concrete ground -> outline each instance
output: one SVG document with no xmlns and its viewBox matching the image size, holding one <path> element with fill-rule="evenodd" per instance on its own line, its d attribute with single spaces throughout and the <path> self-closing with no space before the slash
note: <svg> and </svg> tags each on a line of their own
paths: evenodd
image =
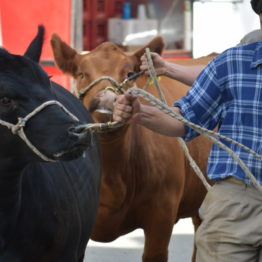
<svg viewBox="0 0 262 262">
<path fill-rule="evenodd" d="M 139 229 L 124 236 L 120 237 L 116 240 L 110 243 L 102 243 L 91 241 L 89 241 L 84 262 L 141 262 L 141 258 L 143 249 L 144 240 L 143 231 Z M 174 226 L 172 237 L 169 246 L 169 262 L 191 262 L 191 257 L 193 249 L 193 227 L 191 219 L 182 219 Z"/>
</svg>

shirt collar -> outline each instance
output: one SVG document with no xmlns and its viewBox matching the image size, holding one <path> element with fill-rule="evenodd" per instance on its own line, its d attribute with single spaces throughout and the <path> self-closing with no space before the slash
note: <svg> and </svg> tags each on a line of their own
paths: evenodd
<svg viewBox="0 0 262 262">
<path fill-rule="evenodd" d="M 262 64 L 262 40 L 261 42 L 257 42 L 255 46 L 255 48 L 253 58 L 251 65 L 251 68 L 255 68 L 260 65 Z"/>
</svg>

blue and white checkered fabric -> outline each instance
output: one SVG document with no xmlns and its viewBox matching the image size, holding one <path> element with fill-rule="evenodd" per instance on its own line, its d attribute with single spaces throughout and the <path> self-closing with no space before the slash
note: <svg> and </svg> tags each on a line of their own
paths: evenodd
<svg viewBox="0 0 262 262">
<path fill-rule="evenodd" d="M 254 150 L 259 154 L 262 154 L 262 41 L 250 44 L 236 47 L 227 50 L 210 62 L 206 68 L 201 73 L 185 97 L 174 103 L 174 106 L 180 107 L 182 115 L 187 119 L 192 122 L 209 129 L 213 129 L 218 125 L 220 133 L 241 143 Z M 208 173 L 209 178 L 213 180 L 219 180 L 228 176 L 232 176 L 249 184 L 251 183 L 237 163 L 223 150 L 214 144 L 209 158 Z M 262 185 L 262 162 L 252 155 L 244 150 L 227 142 L 220 140 L 225 144 L 231 148 L 246 164 L 252 173 Z M 199 134 L 190 128 L 186 127 L 186 132 L 185 141 L 191 140 Z"/>
</svg>

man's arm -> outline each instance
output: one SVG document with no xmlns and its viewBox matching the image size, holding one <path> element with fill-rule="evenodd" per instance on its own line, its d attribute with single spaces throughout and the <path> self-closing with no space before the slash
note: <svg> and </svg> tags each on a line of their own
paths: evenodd
<svg viewBox="0 0 262 262">
<path fill-rule="evenodd" d="M 175 137 L 184 137 L 185 133 L 184 125 L 179 121 L 164 113 L 155 107 L 146 105 L 140 103 L 137 98 L 129 94 L 125 94 L 120 96 L 119 96 L 115 103 L 113 117 L 114 121 L 124 121 L 122 122 L 131 121 L 141 125 L 155 132 L 159 133 L 163 135 Z M 180 114 L 180 111 L 178 107 L 171 107 L 176 113 Z"/>
<path fill-rule="evenodd" d="M 166 68 L 166 75 L 187 85 L 192 86 L 195 80 L 202 70 L 204 69 L 205 65 L 199 65 L 185 66 L 177 64 L 169 63 L 167 62 L 168 64 Z"/>
<path fill-rule="evenodd" d="M 202 70 L 205 68 L 205 65 L 198 65 L 186 66 L 168 62 L 163 59 L 159 54 L 152 52 L 151 51 L 151 56 L 154 67 L 157 74 L 158 75 L 163 75 L 172 78 L 181 82 L 187 85 L 192 86 L 193 83 Z M 149 74 L 148 69 L 147 61 L 146 59 L 146 55 L 141 56 L 141 64 L 140 69 L 141 71 L 145 71 L 146 74 Z"/>
</svg>

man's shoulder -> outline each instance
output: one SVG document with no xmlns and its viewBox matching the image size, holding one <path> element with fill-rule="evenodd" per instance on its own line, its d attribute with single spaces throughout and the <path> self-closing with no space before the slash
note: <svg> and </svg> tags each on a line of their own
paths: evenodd
<svg viewBox="0 0 262 262">
<path fill-rule="evenodd" d="M 260 58 L 262 54 L 260 54 L 262 49 L 262 41 L 258 42 L 254 42 L 244 45 L 239 45 L 229 48 L 224 51 L 213 60 L 217 63 L 231 62 L 236 60 L 240 61 L 243 60 L 247 60 L 249 56 L 249 60 L 253 60 L 257 53 L 259 54 L 259 56 Z"/>
<path fill-rule="evenodd" d="M 241 42 L 237 45 L 243 45 L 259 41 L 262 41 L 262 31 L 259 29 L 255 30 L 254 30 L 245 35 L 240 41 Z"/>
</svg>

